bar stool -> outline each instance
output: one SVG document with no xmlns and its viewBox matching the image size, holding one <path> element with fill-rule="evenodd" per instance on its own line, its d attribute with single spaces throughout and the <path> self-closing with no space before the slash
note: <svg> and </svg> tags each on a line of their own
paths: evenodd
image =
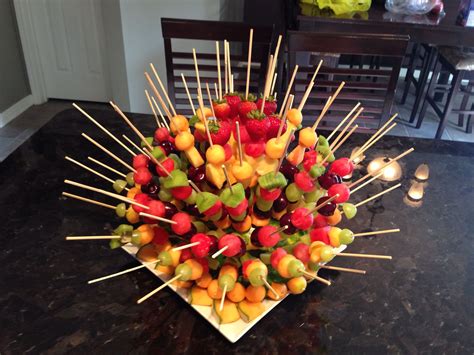
<svg viewBox="0 0 474 355">
<path fill-rule="evenodd" d="M 469 49 L 465 49 L 454 47 L 439 47 L 437 61 L 420 114 L 416 127 L 419 128 L 423 121 L 428 105 L 432 107 L 436 114 L 440 119 L 440 121 L 435 138 L 439 140 L 444 132 L 450 113 L 461 115 L 458 120 L 458 124 L 463 124 L 464 115 L 468 115 L 468 119 L 466 132 L 470 132 L 472 129 L 471 117 L 474 113 L 474 104 L 470 110 L 466 110 L 468 103 L 469 97 L 474 96 L 472 89 L 473 81 L 469 78 L 474 72 L 474 52 Z M 442 71 L 452 75 L 453 77 L 450 84 L 440 84 L 438 80 L 439 75 Z M 434 98 L 435 93 L 447 94 L 446 102 L 443 109 L 439 104 Z M 463 100 L 460 109 L 453 109 L 455 96 L 459 94 L 463 95 Z M 469 79 L 468 85 L 461 87 L 462 79 Z"/>
</svg>

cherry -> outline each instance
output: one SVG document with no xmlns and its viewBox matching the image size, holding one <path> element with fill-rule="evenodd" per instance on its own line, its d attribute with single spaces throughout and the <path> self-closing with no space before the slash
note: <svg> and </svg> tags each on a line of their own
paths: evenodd
<svg viewBox="0 0 474 355">
<path fill-rule="evenodd" d="M 294 234 L 295 233 L 297 229 L 295 227 L 291 222 L 291 212 L 287 212 L 289 213 L 286 213 L 281 217 L 279 222 L 281 227 L 285 226 L 289 226 L 282 232 L 288 235 Z"/>
<path fill-rule="evenodd" d="M 253 207 L 253 214 L 260 219 L 266 219 L 271 218 L 271 209 L 267 211 L 261 211 L 255 204 Z"/>
<path fill-rule="evenodd" d="M 205 169 L 205 165 L 201 165 L 201 166 L 196 168 L 192 166 L 188 169 L 188 175 L 189 179 L 195 183 L 199 183 L 203 182 L 206 178 Z"/>
<path fill-rule="evenodd" d="M 294 175 L 299 172 L 298 168 L 287 161 L 285 160 L 282 164 L 281 169 L 280 167 L 280 171 L 291 183 L 294 179 Z"/>
<path fill-rule="evenodd" d="M 162 245 L 168 242 L 169 238 L 169 234 L 168 233 L 164 228 L 156 226 L 156 227 L 153 228 L 154 236 L 152 243 L 159 245 Z"/>
<path fill-rule="evenodd" d="M 168 155 L 172 153 L 178 153 L 178 152 L 175 145 L 173 143 L 168 140 L 164 141 L 159 142 L 159 146 L 163 148 L 167 156 Z"/>
<path fill-rule="evenodd" d="M 342 178 L 338 175 L 334 173 L 328 172 L 326 172 L 326 173 L 318 178 L 318 181 L 321 187 L 327 190 L 333 185 L 338 183 L 342 183 Z"/>
<path fill-rule="evenodd" d="M 337 208 L 337 204 L 336 204 L 332 201 L 323 206 L 324 207 L 319 208 L 318 213 L 324 216 L 328 217 L 333 215 L 336 208 Z M 322 197 L 317 201 L 317 205 L 319 205 L 331 198 L 328 196 L 324 196 L 326 197 Z"/>
<path fill-rule="evenodd" d="M 179 212 L 178 211 L 177 207 L 173 204 L 169 202 L 163 202 L 165 210 L 165 215 L 163 216 L 167 219 L 171 219 L 173 215 L 174 215 Z"/>
<path fill-rule="evenodd" d="M 251 241 L 252 245 L 256 246 L 257 247 L 262 247 L 262 245 L 258 237 L 258 233 L 260 229 L 261 228 L 255 228 L 252 233 L 251 236 Z"/>
<path fill-rule="evenodd" d="M 276 213 L 283 211 L 288 205 L 288 201 L 284 193 L 281 193 L 279 197 L 273 202 L 273 211 L 278 212 Z M 255 210 L 255 207 L 254 208 Z"/>
<path fill-rule="evenodd" d="M 143 193 L 145 193 L 152 198 L 157 199 L 158 199 L 158 194 L 160 190 L 160 187 L 153 181 L 148 182 L 150 183 L 141 186 L 141 189 Z"/>
</svg>

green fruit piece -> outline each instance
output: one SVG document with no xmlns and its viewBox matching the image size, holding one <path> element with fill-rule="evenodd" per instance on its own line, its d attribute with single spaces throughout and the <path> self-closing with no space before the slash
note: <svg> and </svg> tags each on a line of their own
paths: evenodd
<svg viewBox="0 0 474 355">
<path fill-rule="evenodd" d="M 126 186 L 127 186 L 127 182 L 125 180 L 117 179 L 113 184 L 113 188 L 117 193 L 121 193 Z"/>
<path fill-rule="evenodd" d="M 315 189 L 315 190 L 304 194 L 305 203 L 306 202 L 316 202 L 322 197 L 325 195 L 326 191 L 322 189 Z"/>
<path fill-rule="evenodd" d="M 115 249 L 121 247 L 122 245 L 122 244 L 119 239 L 112 239 L 111 241 L 110 239 L 109 245 L 111 249 Z"/>
<path fill-rule="evenodd" d="M 307 245 L 310 245 L 311 243 L 311 238 L 308 234 L 306 234 L 302 236 L 301 235 L 300 242 L 305 244 Z"/>
<path fill-rule="evenodd" d="M 165 156 L 165 154 L 161 148 L 162 147 L 155 146 L 151 152 L 151 154 L 156 160 L 161 161 Z"/>
<path fill-rule="evenodd" d="M 271 264 L 271 253 L 261 253 L 260 255 L 260 259 L 263 263 L 267 265 Z"/>
<path fill-rule="evenodd" d="M 222 218 L 222 214 L 223 212 L 221 209 L 219 212 L 213 215 L 208 217 L 209 219 L 209 220 L 213 221 L 217 221 L 221 219 Z"/>
<path fill-rule="evenodd" d="M 286 198 L 287 198 L 289 202 L 295 202 L 301 199 L 302 195 L 302 191 L 299 189 L 295 183 L 291 183 L 286 187 L 285 192 Z"/>
<path fill-rule="evenodd" d="M 320 248 L 320 257 L 322 262 L 327 262 L 331 261 L 334 257 L 334 254 L 332 248 L 328 246 L 324 246 Z"/>
<path fill-rule="evenodd" d="M 117 205 L 115 210 L 117 215 L 117 216 L 121 217 L 125 217 L 127 208 L 125 203 L 121 203 Z"/>
<path fill-rule="evenodd" d="M 254 259 L 254 257 L 250 254 L 248 252 L 246 253 L 240 257 L 240 261 L 242 264 L 246 261 Z"/>
<path fill-rule="evenodd" d="M 352 243 L 354 239 L 353 233 L 351 230 L 347 229 L 343 229 L 339 234 L 339 240 L 341 244 L 343 244 L 347 245 Z"/>
<path fill-rule="evenodd" d="M 255 268 L 255 269 L 251 271 L 248 277 L 250 283 L 254 286 L 260 286 L 264 285 L 264 280 L 266 277 L 267 276 L 265 270 L 262 268 Z"/>
<path fill-rule="evenodd" d="M 324 174 L 326 169 L 324 166 L 320 166 L 316 164 L 314 165 L 313 165 L 309 172 L 309 174 L 312 178 L 316 178 L 323 175 Z"/>
<path fill-rule="evenodd" d="M 137 230 L 134 230 L 132 234 L 132 236 L 131 240 L 132 244 L 139 246 L 141 245 L 141 232 Z"/>
<path fill-rule="evenodd" d="M 203 233 L 207 232 L 208 228 L 206 227 L 205 223 L 204 223 L 200 221 L 192 221 L 192 223 L 196 229 L 197 233 Z"/>
<path fill-rule="evenodd" d="M 226 286 L 226 292 L 231 291 L 232 291 L 235 286 L 235 284 L 236 280 L 230 275 L 229 274 L 225 274 L 221 276 L 220 276 L 218 280 L 218 284 L 221 290 L 222 289 L 223 290 Z"/>
<path fill-rule="evenodd" d="M 184 281 L 188 281 L 190 278 L 192 274 L 192 267 L 185 263 L 182 263 L 177 266 L 175 270 L 175 274 L 176 276 L 180 275 L 180 278 L 177 280 Z"/>
<path fill-rule="evenodd" d="M 169 189 L 177 187 L 180 187 L 189 186 L 188 178 L 186 174 L 182 171 L 177 169 L 175 169 L 170 172 L 170 176 L 164 178 L 163 185 L 165 188 Z"/>
<path fill-rule="evenodd" d="M 208 258 L 209 268 L 212 270 L 217 270 L 219 268 L 220 264 L 218 259 L 216 258 L 217 259 L 212 258 Z"/>
<path fill-rule="evenodd" d="M 352 219 L 357 213 L 357 208 L 354 204 L 348 203 L 343 203 L 342 206 L 344 214 L 345 215 L 347 219 Z"/>
<path fill-rule="evenodd" d="M 317 144 L 318 146 L 329 147 L 329 144 L 326 138 L 325 137 L 320 135 L 318 138 L 318 142 Z"/>
<path fill-rule="evenodd" d="M 113 231 L 113 235 L 117 235 L 122 236 L 126 234 L 131 234 L 129 233 L 133 232 L 133 226 L 131 225 L 125 224 L 121 224 Z"/>
<path fill-rule="evenodd" d="M 197 195 L 196 191 L 193 188 L 191 195 L 187 198 L 184 200 L 187 204 L 194 205 L 196 203 L 196 199 Z"/>
<path fill-rule="evenodd" d="M 261 198 L 257 198 L 256 204 L 258 208 L 259 209 L 264 212 L 268 211 L 272 208 L 273 204 L 274 201 L 268 201 Z"/>
<path fill-rule="evenodd" d="M 147 137 L 145 138 L 149 145 L 152 145 L 153 143 L 153 137 Z M 142 149 L 144 147 L 148 147 L 148 145 L 144 142 L 146 141 L 141 141 L 141 145 Z"/>
<path fill-rule="evenodd" d="M 320 268 L 319 263 L 315 263 L 311 261 L 309 261 L 308 264 L 308 269 L 312 271 L 318 271 Z"/>
<path fill-rule="evenodd" d="M 161 188 L 158 194 L 158 196 L 161 201 L 170 202 L 173 198 L 173 197 L 169 189 Z"/>
<path fill-rule="evenodd" d="M 237 222 L 242 222 L 245 218 L 247 215 L 247 211 L 242 212 L 240 215 L 235 216 L 231 216 L 231 220 Z"/>
<path fill-rule="evenodd" d="M 162 251 L 158 256 L 159 262 L 157 265 L 167 266 L 171 266 L 173 264 L 173 260 L 171 254 L 167 251 Z"/>
<path fill-rule="evenodd" d="M 303 275 L 303 272 L 302 272 L 305 268 L 304 264 L 299 260 L 297 259 L 293 259 L 295 260 L 290 261 L 288 265 L 288 272 L 291 276 L 292 277 L 298 277 Z"/>
<path fill-rule="evenodd" d="M 261 302 L 250 302 L 245 299 L 238 304 L 238 308 L 240 312 L 242 318 L 245 322 L 249 322 L 254 320 L 258 317 L 265 312 L 266 309 L 264 304 Z"/>
<path fill-rule="evenodd" d="M 232 190 L 228 187 L 224 189 L 223 190 L 219 196 L 223 204 L 228 207 L 233 208 L 237 207 L 244 199 L 245 197 L 245 190 L 242 184 L 241 183 L 237 183 L 237 184 L 232 185 Z"/>
<path fill-rule="evenodd" d="M 132 172 L 131 172 L 127 174 L 126 177 L 127 184 L 130 186 L 134 186 L 135 184 L 133 175 L 135 174 Z"/>
<path fill-rule="evenodd" d="M 270 172 L 258 178 L 258 182 L 259 186 L 267 190 L 271 190 L 277 188 L 281 188 L 287 185 L 287 181 L 284 175 L 280 172 L 279 172 L 275 174 L 274 172 Z"/>
<path fill-rule="evenodd" d="M 208 192 L 201 192 L 197 194 L 196 199 L 196 204 L 198 209 L 200 213 L 202 213 L 206 211 L 210 208 L 215 205 L 215 203 L 219 200 L 218 196 L 212 193 Z"/>
</svg>

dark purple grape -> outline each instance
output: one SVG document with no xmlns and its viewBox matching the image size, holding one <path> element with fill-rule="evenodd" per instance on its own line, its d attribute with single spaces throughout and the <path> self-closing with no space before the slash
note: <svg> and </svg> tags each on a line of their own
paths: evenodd
<svg viewBox="0 0 474 355">
<path fill-rule="evenodd" d="M 177 207 L 173 204 L 169 202 L 163 202 L 165 207 L 165 216 L 163 216 L 167 219 L 171 219 L 174 214 L 178 213 L 178 211 Z"/>
<path fill-rule="evenodd" d="M 288 201 L 285 195 L 286 194 L 282 192 L 278 198 L 273 202 L 273 211 L 277 212 L 278 213 L 284 210 L 288 205 Z"/>
<path fill-rule="evenodd" d="M 159 143 L 159 146 L 163 148 L 167 156 L 172 153 L 177 153 L 179 154 L 177 150 L 175 145 L 172 142 L 168 141 L 163 141 Z"/>
<path fill-rule="evenodd" d="M 210 252 L 209 250 L 210 255 L 218 251 L 218 240 L 216 236 L 212 235 L 208 235 L 208 236 L 210 239 Z"/>
<path fill-rule="evenodd" d="M 298 168 L 287 161 L 284 161 L 281 166 L 280 171 L 290 182 L 294 181 L 294 175 L 299 172 Z"/>
<path fill-rule="evenodd" d="M 183 238 L 187 240 L 190 240 L 195 233 L 196 235 L 197 230 L 195 226 L 192 223 L 191 225 L 191 229 L 186 233 L 182 235 Z"/>
<path fill-rule="evenodd" d="M 246 252 L 246 245 L 245 241 L 241 238 L 239 236 L 240 242 L 240 250 L 238 254 L 234 256 L 239 257 L 240 257 L 244 255 Z"/>
<path fill-rule="evenodd" d="M 258 226 L 257 228 L 255 228 L 251 235 L 251 241 L 252 245 L 256 246 L 257 247 L 262 247 L 262 246 L 258 238 L 258 233 L 260 229 Z"/>
<path fill-rule="evenodd" d="M 333 185 L 336 184 L 341 183 L 343 182 L 342 178 L 338 175 L 334 173 L 328 172 L 326 172 L 326 173 L 318 178 L 318 181 L 321 187 L 327 190 Z"/>
<path fill-rule="evenodd" d="M 249 200 L 251 195 L 251 190 L 250 188 L 246 188 L 245 191 L 245 196 L 247 200 Z"/>
<path fill-rule="evenodd" d="M 200 213 L 196 205 L 188 205 L 186 208 L 186 212 L 193 216 L 197 217 L 202 218 L 204 215 Z"/>
<path fill-rule="evenodd" d="M 329 203 L 318 209 L 318 213 L 324 216 L 328 217 L 333 215 L 336 208 L 337 208 L 337 204 L 336 204 L 333 202 L 329 202 Z M 323 203 L 331 197 L 328 196 L 324 196 L 326 197 L 322 197 L 318 200 L 316 205 L 319 205 Z"/>
<path fill-rule="evenodd" d="M 201 165 L 200 167 L 196 168 L 192 166 L 188 169 L 188 178 L 192 181 L 197 184 L 202 182 L 205 181 L 206 176 L 205 171 L 205 165 Z"/>
<path fill-rule="evenodd" d="M 263 211 L 259 209 L 258 208 L 256 205 L 254 205 L 253 210 L 254 215 L 255 215 L 260 219 L 266 219 L 271 218 L 271 209 L 267 211 Z"/>
<path fill-rule="evenodd" d="M 222 217 L 218 220 L 221 221 L 228 217 L 229 214 L 228 213 L 226 209 L 224 208 L 222 208 L 221 216 Z"/>
<path fill-rule="evenodd" d="M 154 182 L 152 181 L 147 184 L 142 186 L 141 189 L 143 193 L 145 193 L 152 198 L 157 199 L 158 199 L 158 194 L 160 190 L 160 187 Z"/>
<path fill-rule="evenodd" d="M 286 226 L 288 226 L 289 227 L 282 232 L 286 234 L 289 235 L 290 235 L 295 233 L 297 229 L 296 228 L 291 222 L 291 212 L 287 212 L 289 213 L 286 213 L 281 217 L 279 222 L 281 227 Z"/>
</svg>

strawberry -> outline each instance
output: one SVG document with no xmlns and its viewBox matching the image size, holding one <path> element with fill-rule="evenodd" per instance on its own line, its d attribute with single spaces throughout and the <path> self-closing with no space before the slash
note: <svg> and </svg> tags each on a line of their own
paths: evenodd
<svg viewBox="0 0 474 355">
<path fill-rule="evenodd" d="M 227 102 L 226 100 L 218 100 L 213 102 L 213 107 L 215 114 L 218 119 L 228 119 L 230 115 L 231 111 L 231 107 L 230 106 Z"/>
<path fill-rule="evenodd" d="M 267 118 L 269 118 L 270 126 L 266 134 L 267 140 L 275 137 L 278 135 L 278 131 L 281 123 L 281 119 L 276 115 L 272 115 Z M 286 121 L 283 125 L 283 126 L 281 134 L 284 134 L 286 130 Z"/>
<path fill-rule="evenodd" d="M 253 110 L 248 114 L 248 118 L 246 124 L 247 131 L 250 136 L 252 140 L 256 142 L 265 138 L 270 125 L 269 119 L 263 114 L 262 114 L 257 110 Z"/>
<path fill-rule="evenodd" d="M 268 116 L 272 115 L 276 112 L 277 108 L 277 103 L 273 96 L 269 96 L 266 100 L 264 106 L 264 113 Z M 261 108 L 263 97 L 259 98 L 256 104 L 258 109 L 260 109 Z"/>
<path fill-rule="evenodd" d="M 155 130 L 154 137 L 155 141 L 160 142 L 169 140 L 170 136 L 169 132 L 166 128 L 162 127 L 159 128 Z"/>
<path fill-rule="evenodd" d="M 248 143 L 250 141 L 250 137 L 247 130 L 246 126 L 242 124 L 239 125 L 240 129 L 240 135 L 241 143 L 244 144 Z M 235 123 L 234 124 L 232 131 L 233 129 L 233 136 L 235 141 L 237 142 L 238 140 L 237 131 Z"/>
<path fill-rule="evenodd" d="M 210 120 L 208 124 L 209 130 L 211 134 L 211 137 L 213 144 L 217 144 L 223 146 L 227 143 L 230 138 L 231 132 L 231 124 L 226 121 L 222 121 L 216 120 L 214 121 Z"/>
<path fill-rule="evenodd" d="M 241 101 L 238 107 L 238 112 L 240 117 L 243 123 L 244 122 L 245 123 L 247 119 L 247 115 L 253 110 L 257 110 L 257 106 L 254 101 L 255 99 L 253 95 L 249 95 L 248 100 L 246 101 Z"/>
<path fill-rule="evenodd" d="M 234 117 L 238 115 L 238 108 L 239 104 L 241 101 L 241 99 L 239 95 L 235 93 L 230 93 L 224 96 L 224 97 L 230 107 L 230 114 L 227 116 Z"/>
<path fill-rule="evenodd" d="M 256 158 L 260 157 L 265 151 L 265 143 L 261 141 L 262 142 L 250 142 L 246 144 L 244 149 L 246 155 Z"/>
</svg>

